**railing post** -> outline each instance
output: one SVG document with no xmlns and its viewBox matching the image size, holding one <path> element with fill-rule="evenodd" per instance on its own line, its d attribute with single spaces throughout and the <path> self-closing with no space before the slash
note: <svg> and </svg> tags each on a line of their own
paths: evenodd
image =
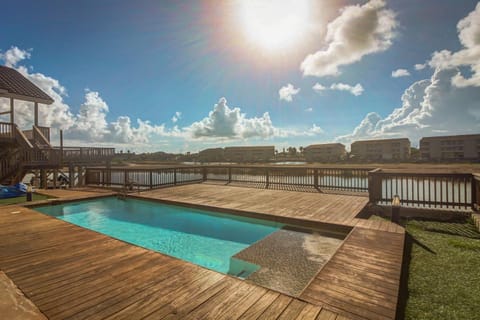
<svg viewBox="0 0 480 320">
<path fill-rule="evenodd" d="M 314 185 L 315 189 L 318 189 L 319 188 L 318 181 L 318 170 L 316 167 L 313 171 L 314 177 Z"/>
<path fill-rule="evenodd" d="M 151 191 L 153 188 L 153 172 L 151 169 L 149 172 L 149 185 Z"/>
<path fill-rule="evenodd" d="M 368 172 L 368 181 L 369 201 L 371 203 L 375 203 L 379 200 L 381 199 L 381 181 L 376 173 L 382 170 L 378 168 Z M 378 194 L 378 185 L 380 185 L 380 194 Z"/>
<path fill-rule="evenodd" d="M 128 182 L 128 174 L 127 169 L 124 169 L 124 186 L 126 189 Z"/>
<path fill-rule="evenodd" d="M 204 167 L 202 169 L 202 180 L 205 182 L 207 179 L 207 169 L 208 168 Z"/>
<path fill-rule="evenodd" d="M 228 183 L 230 184 L 232 180 L 232 172 L 231 167 L 228 167 Z"/>
<path fill-rule="evenodd" d="M 174 185 L 178 184 L 177 183 L 177 170 L 178 169 L 174 168 Z"/>
<path fill-rule="evenodd" d="M 474 174 L 476 173 L 472 174 L 471 187 L 471 192 L 472 210 L 476 211 L 480 210 L 479 201 L 480 203 L 480 174 Z"/>
<path fill-rule="evenodd" d="M 269 186 L 269 172 L 268 168 L 265 169 L 266 181 L 266 188 L 270 187 Z"/>
</svg>

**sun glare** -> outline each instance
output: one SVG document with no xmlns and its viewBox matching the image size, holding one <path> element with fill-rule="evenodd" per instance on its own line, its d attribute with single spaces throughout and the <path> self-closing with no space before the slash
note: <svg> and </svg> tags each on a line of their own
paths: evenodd
<svg viewBox="0 0 480 320">
<path fill-rule="evenodd" d="M 240 20 L 246 37 L 256 45 L 268 50 L 286 49 L 295 45 L 304 35 L 307 30 L 309 15 L 309 4 L 310 0 L 238 0 Z"/>
</svg>

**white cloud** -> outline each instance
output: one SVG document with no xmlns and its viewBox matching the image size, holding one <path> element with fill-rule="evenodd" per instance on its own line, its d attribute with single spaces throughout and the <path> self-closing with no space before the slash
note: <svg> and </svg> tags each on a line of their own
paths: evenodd
<svg viewBox="0 0 480 320">
<path fill-rule="evenodd" d="M 182 113 L 178 111 L 177 111 L 171 119 L 172 122 L 175 123 L 179 120 L 181 119 Z"/>
<path fill-rule="evenodd" d="M 421 70 L 426 69 L 424 68 L 428 65 L 425 63 L 423 64 L 415 64 L 414 67 L 416 71 Z"/>
<path fill-rule="evenodd" d="M 306 135 L 319 135 L 324 133 L 324 130 L 320 127 L 315 124 L 313 124 L 311 128 L 308 130 Z"/>
<path fill-rule="evenodd" d="M 404 69 L 399 69 L 392 71 L 391 76 L 394 78 L 410 76 L 410 72 L 408 70 Z"/>
<path fill-rule="evenodd" d="M 293 100 L 293 96 L 299 93 L 300 91 L 300 89 L 299 88 L 295 88 L 292 84 L 289 83 L 281 88 L 278 93 L 279 93 L 279 98 L 280 100 L 284 100 L 290 102 Z"/>
<path fill-rule="evenodd" d="M 15 66 L 18 62 L 31 57 L 31 55 L 28 51 L 19 49 L 18 47 L 14 46 L 13 46 L 4 53 L 0 53 L 0 59 L 4 60 L 5 64 L 5 66 L 10 67 L 11 67 Z"/>
<path fill-rule="evenodd" d="M 316 84 L 312 87 L 314 91 L 320 92 L 323 91 L 328 90 L 328 88 L 324 86 L 319 83 L 314 83 Z"/>
<path fill-rule="evenodd" d="M 313 112 L 313 108 L 311 107 L 309 107 L 304 110 L 307 112 Z"/>
<path fill-rule="evenodd" d="M 362 86 L 358 83 L 354 86 L 342 83 L 335 83 L 330 86 L 331 91 L 332 90 L 346 91 L 356 96 L 358 96 L 362 94 L 364 90 Z"/>
<path fill-rule="evenodd" d="M 321 92 L 328 90 L 347 91 L 353 95 L 357 96 L 361 95 L 364 91 L 364 89 L 361 84 L 358 83 L 354 86 L 342 83 L 334 83 L 329 86 L 331 87 L 326 87 L 318 83 L 317 83 L 312 87 L 314 91 Z"/>
<path fill-rule="evenodd" d="M 448 50 L 437 51 L 433 53 L 432 58 L 429 62 L 429 65 L 434 68 L 451 69 L 458 67 L 468 67 L 472 74 L 467 78 L 458 70 L 451 80 L 452 80 L 453 85 L 457 87 L 480 86 L 480 3 L 478 3 L 475 9 L 466 17 L 457 23 L 457 30 L 459 34 L 459 39 L 464 48 L 454 53 Z"/>
<path fill-rule="evenodd" d="M 197 122 L 192 123 L 190 126 L 184 129 L 189 132 L 192 138 L 208 138 L 237 139 L 243 139 L 255 137 L 264 138 L 273 137 L 279 131 L 273 126 L 268 112 L 265 112 L 262 117 L 247 118 L 245 114 L 237 107 L 231 108 L 227 105 L 227 99 L 221 98 L 207 117 Z"/>
<path fill-rule="evenodd" d="M 394 12 L 385 8 L 385 2 L 382 0 L 372 0 L 363 5 L 354 5 L 345 7 L 340 14 L 335 20 L 328 24 L 326 38 L 325 36 L 326 47 L 324 50 L 320 50 L 313 54 L 308 55 L 301 64 L 301 69 L 304 75 L 309 75 L 321 77 L 331 75 L 340 75 L 339 67 L 357 62 L 361 60 L 363 56 L 370 54 L 387 50 L 391 46 L 395 33 L 394 31 L 397 25 Z"/>
</svg>

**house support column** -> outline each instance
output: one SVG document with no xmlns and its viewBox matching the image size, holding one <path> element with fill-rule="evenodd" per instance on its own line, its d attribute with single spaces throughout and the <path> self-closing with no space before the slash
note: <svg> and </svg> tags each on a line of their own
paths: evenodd
<svg viewBox="0 0 480 320">
<path fill-rule="evenodd" d="M 14 99 L 12 98 L 10 98 L 10 123 L 13 124 L 15 123 L 14 114 Z"/>
<path fill-rule="evenodd" d="M 40 172 L 40 188 L 45 189 L 47 188 L 47 173 L 45 169 L 41 169 Z"/>
<path fill-rule="evenodd" d="M 55 190 L 57 188 L 58 178 L 58 169 L 54 169 L 53 172 L 53 186 Z"/>
<path fill-rule="evenodd" d="M 75 168 L 74 166 L 70 164 L 69 167 L 69 186 L 70 188 L 74 187 L 75 172 Z"/>
<path fill-rule="evenodd" d="M 38 126 L 38 104 L 36 101 L 34 104 L 34 125 L 37 126 Z"/>
</svg>

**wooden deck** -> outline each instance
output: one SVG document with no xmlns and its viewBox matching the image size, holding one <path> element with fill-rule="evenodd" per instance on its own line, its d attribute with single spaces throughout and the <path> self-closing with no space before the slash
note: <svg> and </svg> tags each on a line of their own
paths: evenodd
<svg viewBox="0 0 480 320">
<path fill-rule="evenodd" d="M 368 222 L 355 218 L 351 211 L 360 211 L 365 199 L 332 198 L 328 195 L 217 186 L 198 184 L 163 189 L 144 193 L 144 196 L 247 211 L 298 217 L 330 223 L 341 221 L 354 228 L 338 251 L 298 298 L 294 298 L 154 252 L 128 244 L 41 214 L 26 208 L 10 206 L 0 209 L 0 267 L 49 319 L 303 319 L 395 319 L 404 239 L 404 230 L 388 222 L 378 221 Z M 348 201 L 340 210 L 329 204 L 324 196 L 338 204 Z"/>
<path fill-rule="evenodd" d="M 345 195 L 286 191 L 262 189 L 256 189 L 234 186 L 229 186 L 203 183 L 201 184 L 193 184 L 142 192 L 140 196 L 152 199 L 199 205 L 209 207 L 218 207 L 233 210 L 260 213 L 275 216 L 295 218 L 318 222 L 350 226 L 356 225 L 358 221 L 356 217 L 368 203 L 368 197 Z"/>
</svg>

